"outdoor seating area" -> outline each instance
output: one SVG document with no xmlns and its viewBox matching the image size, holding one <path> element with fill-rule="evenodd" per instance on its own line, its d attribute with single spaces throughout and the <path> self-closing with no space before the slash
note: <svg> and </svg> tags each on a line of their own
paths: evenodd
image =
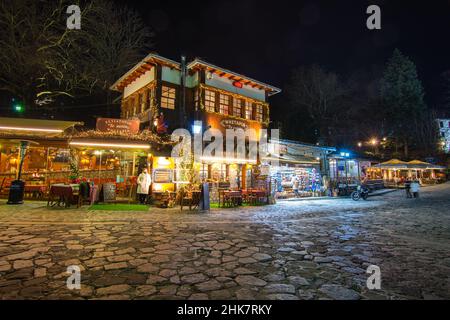
<svg viewBox="0 0 450 320">
<path fill-rule="evenodd" d="M 237 207 L 243 205 L 260 205 L 268 203 L 268 195 L 265 190 L 253 189 L 247 189 L 243 190 L 223 190 L 219 191 L 219 198 L 218 205 L 219 207 L 228 208 Z"/>
<path fill-rule="evenodd" d="M 391 160 L 375 165 L 367 170 L 369 181 L 382 180 L 386 187 L 400 188 L 404 187 L 405 182 L 409 180 L 418 180 L 423 185 L 430 185 L 440 183 L 446 180 L 444 172 L 445 167 L 418 160 L 413 160 L 408 162 L 397 159 L 391 159 Z"/>
</svg>

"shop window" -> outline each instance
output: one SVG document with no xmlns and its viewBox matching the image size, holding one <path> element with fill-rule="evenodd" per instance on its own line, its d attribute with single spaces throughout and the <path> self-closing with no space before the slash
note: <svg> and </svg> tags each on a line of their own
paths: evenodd
<svg viewBox="0 0 450 320">
<path fill-rule="evenodd" d="M 256 109 L 255 120 L 261 122 L 263 121 L 263 106 L 261 105 L 256 105 Z"/>
<path fill-rule="evenodd" d="M 208 180 L 208 165 L 206 164 L 201 164 L 200 172 L 199 173 L 200 181 L 204 182 Z"/>
<path fill-rule="evenodd" d="M 234 98 L 233 101 L 233 115 L 236 117 L 242 117 L 242 100 L 238 98 Z"/>
<path fill-rule="evenodd" d="M 211 172 L 211 176 L 212 180 L 219 182 L 220 181 L 227 181 L 227 164 L 215 163 L 213 164 L 212 165 Z"/>
<path fill-rule="evenodd" d="M 215 112 L 215 108 L 216 94 L 214 91 L 209 90 L 205 90 L 205 105 L 206 111 L 211 112 Z"/>
<path fill-rule="evenodd" d="M 251 120 L 252 119 L 253 109 L 252 103 L 248 101 L 245 101 L 245 119 Z"/>
<path fill-rule="evenodd" d="M 229 115 L 229 106 L 230 96 L 224 94 L 220 94 L 219 105 L 219 113 L 226 115 Z"/>
<path fill-rule="evenodd" d="M 161 108 L 172 109 L 172 110 L 175 109 L 176 91 L 176 89 L 174 88 L 169 87 L 165 86 L 162 86 L 162 87 Z"/>
</svg>

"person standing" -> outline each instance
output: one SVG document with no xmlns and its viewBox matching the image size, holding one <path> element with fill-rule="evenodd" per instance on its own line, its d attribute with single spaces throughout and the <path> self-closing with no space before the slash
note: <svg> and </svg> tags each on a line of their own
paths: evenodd
<svg viewBox="0 0 450 320">
<path fill-rule="evenodd" d="M 300 196 L 299 191 L 299 184 L 300 182 L 298 177 L 294 175 L 292 178 L 291 182 L 292 184 L 293 192 L 294 190 L 295 197 L 299 197 Z"/>
<path fill-rule="evenodd" d="M 142 173 L 138 176 L 137 183 L 138 185 L 137 192 L 140 204 L 145 204 L 147 200 L 147 197 L 149 193 L 149 189 L 151 184 L 151 177 L 146 168 L 145 168 Z"/>
<path fill-rule="evenodd" d="M 420 185 L 418 181 L 416 180 L 414 180 L 411 184 L 411 191 L 413 195 L 414 198 L 419 198 Z"/>
<path fill-rule="evenodd" d="M 411 180 L 408 178 L 405 182 L 405 189 L 407 198 L 412 198 L 411 189 Z"/>
</svg>

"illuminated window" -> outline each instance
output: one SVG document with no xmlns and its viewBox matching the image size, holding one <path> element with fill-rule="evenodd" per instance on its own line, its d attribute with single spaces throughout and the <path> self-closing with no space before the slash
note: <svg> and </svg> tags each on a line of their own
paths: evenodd
<svg viewBox="0 0 450 320">
<path fill-rule="evenodd" d="M 199 104 L 199 90 L 195 90 L 194 97 L 194 102 L 195 110 L 198 110 Z"/>
<path fill-rule="evenodd" d="M 215 107 L 216 95 L 214 91 L 206 90 L 205 91 L 205 105 L 206 111 L 213 112 L 215 112 Z"/>
<path fill-rule="evenodd" d="M 144 111 L 145 107 L 145 102 L 144 97 L 142 92 L 138 94 L 138 113 L 140 113 Z"/>
<path fill-rule="evenodd" d="M 245 119 L 251 120 L 252 119 L 253 109 L 252 103 L 248 101 L 245 101 Z"/>
<path fill-rule="evenodd" d="M 131 115 L 132 117 L 136 115 L 137 113 L 137 102 L 135 98 L 133 98 L 131 99 L 132 109 L 132 113 Z"/>
<path fill-rule="evenodd" d="M 263 106 L 258 104 L 257 106 L 256 104 L 256 109 L 255 120 L 261 122 L 263 121 Z"/>
<path fill-rule="evenodd" d="M 219 113 L 226 115 L 230 114 L 229 113 L 229 106 L 230 96 L 222 94 L 220 94 L 219 105 Z"/>
<path fill-rule="evenodd" d="M 237 117 L 242 117 L 242 100 L 238 98 L 234 98 L 233 101 L 233 115 Z"/>
<path fill-rule="evenodd" d="M 162 87 L 161 108 L 172 109 L 172 110 L 176 108 L 175 107 L 176 91 L 175 88 L 165 87 L 167 86 L 162 86 Z"/>
<path fill-rule="evenodd" d="M 144 110 L 146 110 L 150 109 L 153 103 L 154 98 L 155 90 L 154 88 L 148 88 L 147 90 L 146 97 L 146 101 Z"/>
</svg>

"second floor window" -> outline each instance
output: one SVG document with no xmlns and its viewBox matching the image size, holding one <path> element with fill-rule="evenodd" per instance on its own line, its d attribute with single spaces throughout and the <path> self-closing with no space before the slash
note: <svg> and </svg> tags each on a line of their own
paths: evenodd
<svg viewBox="0 0 450 320">
<path fill-rule="evenodd" d="M 166 86 L 162 86 L 161 106 L 161 108 L 172 109 L 172 110 L 176 108 L 175 107 L 176 91 L 175 88 L 168 87 Z"/>
<path fill-rule="evenodd" d="M 251 102 L 247 101 L 245 101 L 245 119 L 252 120 L 253 111 L 253 107 Z"/>
<path fill-rule="evenodd" d="M 261 105 L 256 105 L 256 107 L 255 120 L 261 122 L 263 121 L 263 106 Z"/>
<path fill-rule="evenodd" d="M 238 98 L 234 98 L 233 101 L 233 115 L 236 117 L 242 117 L 242 100 Z"/>
<path fill-rule="evenodd" d="M 142 92 L 138 94 L 138 109 L 137 113 L 140 113 L 144 111 L 145 107 L 145 104 L 144 95 Z"/>
<path fill-rule="evenodd" d="M 215 107 L 216 95 L 214 91 L 206 90 L 205 91 L 205 105 L 206 111 L 211 112 L 215 112 Z"/>
<path fill-rule="evenodd" d="M 155 89 L 153 88 L 148 88 L 146 94 L 146 98 L 145 109 L 143 110 L 147 110 L 150 109 L 153 104 L 154 96 L 155 93 Z"/>
<path fill-rule="evenodd" d="M 219 113 L 226 115 L 230 114 L 229 113 L 229 106 L 230 96 L 222 94 L 220 94 L 219 107 Z"/>
</svg>

